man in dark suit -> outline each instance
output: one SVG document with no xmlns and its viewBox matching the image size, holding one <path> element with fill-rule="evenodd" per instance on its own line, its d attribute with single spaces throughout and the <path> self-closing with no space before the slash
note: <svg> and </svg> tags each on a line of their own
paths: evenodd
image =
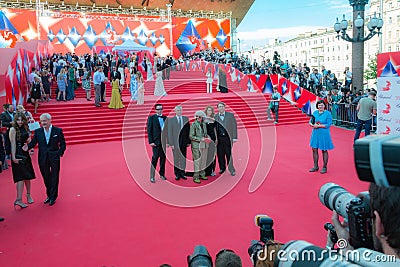
<svg viewBox="0 0 400 267">
<path fill-rule="evenodd" d="M 155 107 L 156 114 L 148 117 L 147 125 L 148 139 L 149 144 L 152 148 L 153 154 L 151 162 L 150 175 L 150 182 L 155 183 L 155 172 L 158 160 L 160 158 L 160 168 L 159 172 L 161 180 L 166 180 L 165 173 L 165 163 L 166 161 L 165 148 L 167 136 L 167 120 L 166 122 L 167 117 L 162 115 L 163 107 L 161 104 L 156 104 Z"/>
<path fill-rule="evenodd" d="M 165 76 L 167 81 L 168 80 L 170 79 L 170 74 L 173 61 L 171 56 L 170 56 L 165 59 L 166 71 Z"/>
<path fill-rule="evenodd" d="M 4 110 L 0 115 L 0 119 L 2 126 L 7 128 L 7 131 L 4 137 L 6 154 L 7 156 L 11 154 L 11 146 L 9 136 L 9 131 L 11 127 L 14 117 L 15 112 L 14 111 L 14 106 L 10 104 L 4 104 L 3 106 L 3 110 Z"/>
<path fill-rule="evenodd" d="M 115 66 L 114 66 L 110 74 L 110 80 L 113 80 L 113 78 L 121 80 L 121 73 L 117 70 Z"/>
<path fill-rule="evenodd" d="M 172 148 L 174 159 L 174 169 L 175 179 L 178 180 L 181 178 L 186 180 L 185 174 L 186 164 L 187 147 L 191 142 L 189 138 L 189 133 L 190 129 L 188 117 L 182 115 L 182 106 L 178 105 L 175 109 L 176 116 L 168 118 L 168 145 Z"/>
<path fill-rule="evenodd" d="M 60 169 L 60 159 L 63 155 L 66 148 L 66 144 L 62 129 L 51 125 L 51 114 L 45 113 L 40 116 L 41 128 L 34 131 L 34 136 L 28 145 L 24 145 L 23 149 L 26 151 L 32 149 L 38 144 L 38 159 L 40 171 L 43 177 L 46 188 L 47 199 L 43 202 L 46 204 L 49 203 L 50 206 L 54 205 L 58 196 L 59 173 Z"/>
<path fill-rule="evenodd" d="M 218 70 L 219 81 L 218 86 L 219 84 L 219 89 L 221 93 L 228 93 L 227 80 L 225 70 L 224 70 L 220 67 Z"/>
<path fill-rule="evenodd" d="M 219 112 L 215 116 L 216 123 L 217 141 L 217 154 L 220 171 L 220 174 L 224 173 L 226 169 L 226 165 L 228 165 L 228 169 L 233 177 L 236 173 L 233 165 L 232 150 L 233 143 L 237 141 L 237 123 L 233 113 L 227 112 L 225 110 L 225 104 L 221 101 L 217 106 Z"/>
</svg>

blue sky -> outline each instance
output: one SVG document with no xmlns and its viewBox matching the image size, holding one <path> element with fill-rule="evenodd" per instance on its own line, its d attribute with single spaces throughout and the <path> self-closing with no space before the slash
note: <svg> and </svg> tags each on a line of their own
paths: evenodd
<svg viewBox="0 0 400 267">
<path fill-rule="evenodd" d="M 255 0 L 255 1 L 243 20 L 237 28 L 238 36 L 241 41 L 241 50 L 251 49 L 252 46 L 259 47 L 267 43 L 269 39 L 278 38 L 282 40 L 286 40 L 299 34 L 308 31 L 314 31 L 320 28 L 327 28 L 332 27 L 335 22 L 337 17 L 341 18 L 344 13 L 349 19 L 352 11 L 348 0 L 308 0 L 304 1 L 292 0 Z"/>
</svg>

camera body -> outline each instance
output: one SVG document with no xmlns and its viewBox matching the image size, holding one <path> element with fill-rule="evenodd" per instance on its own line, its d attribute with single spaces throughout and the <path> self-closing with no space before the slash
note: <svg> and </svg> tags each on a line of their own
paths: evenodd
<svg viewBox="0 0 400 267">
<path fill-rule="evenodd" d="M 351 200 L 346 207 L 348 216 L 349 234 L 349 241 L 351 245 L 355 248 L 359 248 L 363 247 L 366 248 L 373 249 L 372 229 L 372 225 L 371 210 L 369 204 L 357 197 Z"/>
</svg>

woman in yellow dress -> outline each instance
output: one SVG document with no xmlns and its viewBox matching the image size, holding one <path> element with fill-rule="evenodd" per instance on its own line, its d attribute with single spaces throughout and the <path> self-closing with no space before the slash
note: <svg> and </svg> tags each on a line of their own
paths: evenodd
<svg viewBox="0 0 400 267">
<path fill-rule="evenodd" d="M 114 77 L 111 83 L 112 89 L 112 93 L 110 102 L 108 106 L 109 108 L 114 109 L 120 109 L 125 107 L 122 102 L 121 98 L 120 89 L 119 79 L 117 79 Z"/>
</svg>

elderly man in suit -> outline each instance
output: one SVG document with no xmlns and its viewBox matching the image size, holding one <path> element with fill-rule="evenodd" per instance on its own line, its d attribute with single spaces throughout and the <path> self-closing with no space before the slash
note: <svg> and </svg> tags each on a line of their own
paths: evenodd
<svg viewBox="0 0 400 267">
<path fill-rule="evenodd" d="M 225 110 L 225 103 L 221 102 L 217 104 L 218 112 L 215 116 L 217 137 L 218 144 L 217 145 L 217 154 L 220 171 L 219 170 L 220 175 L 226 171 L 226 165 L 228 165 L 228 169 L 233 177 L 236 173 L 233 165 L 232 150 L 233 143 L 237 142 L 237 123 L 233 113 L 227 112 Z"/>
<path fill-rule="evenodd" d="M 28 145 L 24 144 L 23 150 L 27 151 L 34 148 L 38 143 L 38 159 L 40 171 L 43 177 L 46 189 L 47 198 L 44 202 L 45 204 L 49 203 L 50 206 L 54 205 L 58 196 L 59 175 L 60 167 L 60 158 L 63 156 L 66 149 L 66 144 L 63 132 L 61 128 L 56 127 L 51 124 L 51 114 L 45 113 L 40 116 L 41 128 L 35 130 L 34 136 Z"/>
<path fill-rule="evenodd" d="M 113 78 L 121 80 L 121 76 L 122 77 L 120 72 L 117 70 L 115 66 L 112 69 L 111 73 L 110 71 L 110 80 L 113 80 Z"/>
<path fill-rule="evenodd" d="M 189 134 L 190 127 L 188 117 L 182 115 L 182 106 L 178 105 L 175 109 L 176 116 L 168 118 L 168 145 L 172 148 L 174 159 L 174 172 L 176 180 L 183 179 L 187 179 L 185 176 L 186 162 L 187 148 L 190 143 Z"/>
<path fill-rule="evenodd" d="M 156 114 L 148 117 L 147 125 L 148 139 L 149 144 L 152 148 L 153 154 L 151 162 L 150 175 L 150 182 L 155 183 L 155 172 L 158 160 L 160 161 L 160 168 L 159 172 L 161 180 L 166 180 L 165 173 L 165 163 L 166 161 L 165 148 L 167 136 L 167 125 L 166 116 L 162 115 L 163 110 L 163 106 L 160 104 L 156 104 L 155 107 Z"/>
</svg>

